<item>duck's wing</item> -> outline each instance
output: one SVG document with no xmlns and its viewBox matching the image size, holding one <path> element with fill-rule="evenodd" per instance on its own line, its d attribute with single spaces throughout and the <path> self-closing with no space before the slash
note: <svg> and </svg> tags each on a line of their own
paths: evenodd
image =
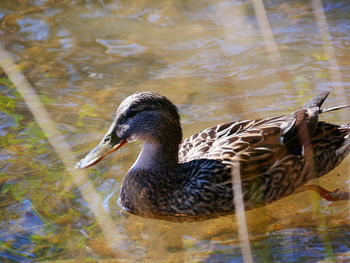
<svg viewBox="0 0 350 263">
<path fill-rule="evenodd" d="M 181 145 L 179 151 L 179 158 L 180 162 L 187 162 L 196 159 L 202 158 L 206 158 L 212 155 L 214 149 L 219 148 L 218 141 L 224 146 L 230 145 L 230 141 L 235 140 L 234 136 L 244 130 L 253 125 L 256 122 L 253 120 L 245 120 L 241 121 L 230 122 L 208 128 L 200 132 L 193 135 L 185 140 Z"/>
<path fill-rule="evenodd" d="M 303 148 L 307 143 L 310 132 L 314 132 L 317 122 L 318 108 L 300 110 L 288 115 L 258 120 L 250 120 L 228 123 L 209 128 L 191 137 L 184 142 L 180 149 L 180 161 L 190 161 L 196 159 L 205 159 L 218 160 L 227 165 L 239 167 L 243 181 L 249 179 L 259 176 L 272 168 L 277 166 L 282 167 L 286 165 L 290 168 L 290 163 L 297 163 L 301 165 L 300 158 L 303 154 Z M 300 141 L 303 136 L 306 142 Z M 292 156 L 289 158 L 285 157 Z"/>
<path fill-rule="evenodd" d="M 186 162 L 197 159 L 210 159 L 219 160 L 228 165 L 235 166 L 239 166 L 241 172 L 242 180 L 256 177 L 268 171 L 273 167 L 277 168 L 295 162 L 300 166 L 309 166 L 313 165 L 313 154 L 311 146 L 311 140 L 318 123 L 318 116 L 321 111 L 320 108 L 329 93 L 323 93 L 314 97 L 300 109 L 288 115 L 257 120 L 249 120 L 233 122 L 228 123 L 209 128 L 188 138 L 180 147 L 179 156 L 180 162 Z"/>
<path fill-rule="evenodd" d="M 232 144 L 221 149 L 212 149 L 217 153 L 217 157 L 221 156 L 222 162 L 228 165 L 235 167 L 240 170 L 242 181 L 251 179 L 260 176 L 266 172 L 281 173 L 283 174 L 294 171 L 299 174 L 304 164 L 304 145 L 310 145 L 309 130 L 314 130 L 314 127 L 310 127 L 313 121 L 314 113 L 304 109 L 289 115 L 279 117 L 260 120 L 256 121 L 252 126 L 238 134 L 234 134 L 235 140 Z M 301 142 L 304 136 L 305 142 Z"/>
</svg>

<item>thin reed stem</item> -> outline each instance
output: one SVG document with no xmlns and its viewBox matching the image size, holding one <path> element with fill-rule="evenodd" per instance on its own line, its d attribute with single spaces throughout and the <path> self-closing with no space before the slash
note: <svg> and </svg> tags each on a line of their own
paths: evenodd
<svg viewBox="0 0 350 263">
<path fill-rule="evenodd" d="M 62 162 L 65 168 L 72 177 L 72 180 L 79 189 L 83 197 L 88 204 L 95 217 L 96 221 L 102 232 L 109 247 L 113 249 L 123 247 L 123 242 L 110 215 L 103 207 L 103 201 L 100 195 L 96 190 L 87 175 L 83 170 L 74 168 L 77 161 L 74 157 L 69 145 L 63 140 L 64 136 L 56 129 L 56 123 L 51 119 L 49 114 L 43 106 L 37 93 L 31 86 L 11 57 L 0 44 L 0 66 L 14 85 L 31 112 L 36 121 L 45 134 L 49 142 Z M 115 254 L 119 256 L 123 255 L 124 251 L 120 249 Z"/>
<path fill-rule="evenodd" d="M 238 234 L 242 253 L 244 262 L 249 263 L 253 262 L 250 243 L 249 238 L 249 234 L 247 225 L 246 220 L 244 204 L 240 172 L 239 166 L 232 166 L 231 170 L 232 178 L 232 184 L 234 197 L 235 213 L 237 221 Z"/>
</svg>

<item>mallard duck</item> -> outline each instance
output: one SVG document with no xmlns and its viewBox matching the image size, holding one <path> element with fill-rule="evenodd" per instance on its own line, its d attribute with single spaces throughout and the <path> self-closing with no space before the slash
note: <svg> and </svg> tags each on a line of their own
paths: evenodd
<svg viewBox="0 0 350 263">
<path fill-rule="evenodd" d="M 290 195 L 310 180 L 324 175 L 337 166 L 346 156 L 350 149 L 350 124 L 338 125 L 318 121 L 318 117 L 321 113 L 346 107 L 342 106 L 326 109 L 320 108 L 329 93 L 323 93 L 313 98 L 300 109 L 288 115 L 254 120 L 233 121 L 205 129 L 182 142 L 182 132 L 179 113 L 176 106 L 164 96 L 150 92 L 139 92 L 128 97 L 120 104 L 113 122 L 108 131 L 101 141 L 77 166 L 81 168 L 86 168 L 99 162 L 108 154 L 119 149 L 126 144 L 137 140 L 143 142 L 143 149 L 124 179 L 120 197 L 121 204 L 126 211 L 144 217 L 174 221 L 201 220 L 217 217 L 234 213 L 232 182 L 231 172 L 239 172 L 242 184 L 243 199 L 246 210 L 261 206 Z"/>
</svg>

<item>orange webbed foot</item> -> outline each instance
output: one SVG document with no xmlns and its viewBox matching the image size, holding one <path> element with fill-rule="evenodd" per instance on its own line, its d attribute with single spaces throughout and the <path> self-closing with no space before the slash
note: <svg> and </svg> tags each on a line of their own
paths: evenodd
<svg viewBox="0 0 350 263">
<path fill-rule="evenodd" d="M 301 188 L 298 192 L 309 190 L 315 191 L 317 193 L 323 198 L 328 201 L 333 201 L 350 200 L 350 193 L 348 192 L 340 192 L 339 189 L 337 189 L 333 191 L 329 191 L 322 187 L 317 185 L 312 184 L 310 185 L 306 185 Z"/>
</svg>

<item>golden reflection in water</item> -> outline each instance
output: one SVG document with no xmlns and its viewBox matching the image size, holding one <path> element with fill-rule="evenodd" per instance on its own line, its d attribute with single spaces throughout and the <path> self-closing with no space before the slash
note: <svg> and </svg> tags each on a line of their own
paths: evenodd
<svg viewBox="0 0 350 263">
<path fill-rule="evenodd" d="M 50 25 L 51 29 L 47 41 L 28 40 L 27 47 L 15 52 L 20 59 L 19 64 L 34 85 L 37 92 L 55 99 L 54 103 L 48 102 L 48 108 L 54 120 L 62 125 L 68 142 L 81 151 L 86 151 L 102 133 L 116 106 L 124 97 L 136 91 L 150 90 L 164 94 L 179 105 L 182 115 L 185 137 L 206 127 L 232 119 L 256 118 L 282 114 L 301 106 L 307 96 L 317 93 L 325 87 L 311 87 L 310 82 L 326 82 L 338 75 L 329 72 L 322 62 L 331 63 L 323 55 L 323 47 L 306 41 L 304 33 L 293 43 L 292 32 L 282 33 L 283 28 L 307 19 L 313 14 L 306 3 L 279 3 L 267 10 L 257 10 L 265 13 L 278 46 L 267 54 L 269 47 L 259 42 L 262 26 L 260 21 L 255 25 L 250 2 L 218 1 L 197 2 L 165 1 L 161 2 L 133 1 L 82 1 L 80 5 L 67 5 L 64 14 L 46 17 L 41 21 Z M 178 224 L 144 219 L 131 216 L 124 218 L 116 213 L 113 218 L 121 234 L 125 234 L 134 242 L 132 251 L 127 251 L 130 257 L 138 260 L 180 262 L 204 261 L 220 246 L 238 247 L 237 226 L 234 216 L 210 220 L 206 222 Z M 307 192 L 293 195 L 263 208 L 247 212 L 246 217 L 250 240 L 258 240 L 263 236 L 280 229 L 330 227 L 348 225 L 348 208 L 343 202 L 331 203 L 319 199 L 314 193 Z M 139 152 L 139 145 L 130 145 L 100 165 L 101 181 L 117 178 L 118 184 Z M 331 189 L 342 188 L 349 183 L 349 157 L 341 166 L 316 182 Z M 20 30 L 20 19 L 15 12 L 2 20 L 2 26 L 8 29 L 6 43 L 16 42 L 16 33 L 24 35 Z M 280 78 L 281 68 L 270 62 L 277 49 L 290 73 L 287 78 Z M 107 255 L 101 242 L 97 242 L 97 236 L 93 235 L 88 245 L 97 254 Z M 31 13 L 38 17 L 51 7 L 47 6 L 19 13 L 22 17 Z M 344 55 L 342 65 L 347 65 L 350 58 L 346 57 L 348 45 L 333 48 Z M 335 106 L 350 95 L 345 87 L 345 95 L 331 94 Z M 337 121 L 340 112 L 323 117 Z M 329 34 L 322 39 L 325 46 L 331 46 Z M 349 81 L 349 75 L 345 74 L 344 82 Z M 287 19 L 276 18 L 268 15 L 282 16 Z M 289 82 L 294 82 L 295 87 L 289 88 Z M 345 123 L 349 115 L 343 112 Z M 114 205 L 109 204 L 110 208 L 119 211 Z M 74 247 L 71 251 L 85 251 Z M 325 51 L 332 56 L 337 52 Z M 322 29 L 326 20 L 322 18 Z M 332 64 L 330 69 L 339 68 Z M 97 204 L 102 199 L 94 199 Z"/>
<path fill-rule="evenodd" d="M 12 59 L 0 45 L 0 65 L 21 95 L 39 125 L 46 135 L 50 143 L 54 149 L 72 178 L 72 180 L 80 190 L 85 200 L 88 204 L 95 217 L 97 222 L 103 233 L 105 241 L 111 249 L 117 247 L 122 247 L 123 240 L 120 235 L 116 230 L 117 229 L 110 215 L 102 206 L 103 203 L 101 197 L 92 184 L 83 170 L 75 168 L 77 161 L 72 155 L 70 148 L 66 142 L 62 140 L 62 136 L 59 131 L 55 128 L 56 124 L 51 119 L 48 113 L 42 105 L 38 96 Z M 118 253 L 115 251 L 114 256 L 125 256 L 125 251 L 119 251 Z"/>
</svg>

